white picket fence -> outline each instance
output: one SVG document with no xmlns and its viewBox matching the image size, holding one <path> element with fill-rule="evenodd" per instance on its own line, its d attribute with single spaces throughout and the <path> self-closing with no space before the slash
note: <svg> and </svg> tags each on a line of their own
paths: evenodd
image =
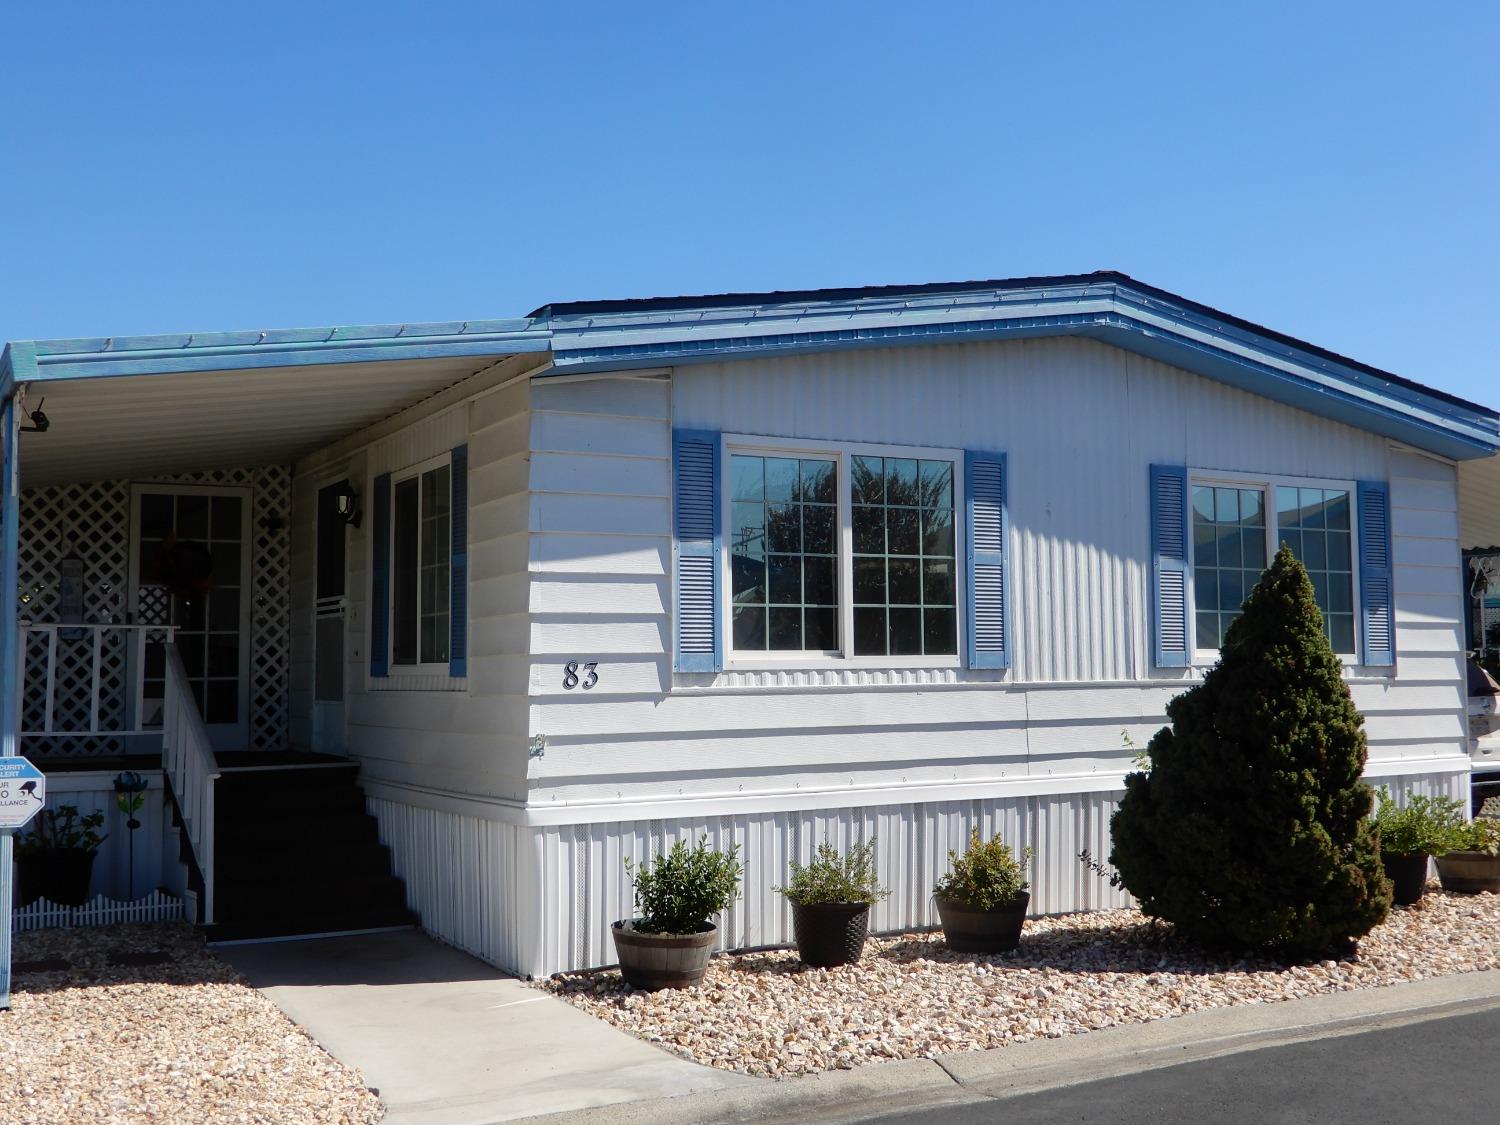
<svg viewBox="0 0 1500 1125">
<path fill-rule="evenodd" d="M 59 905 L 45 898 L 38 899 L 26 906 L 15 909 L 12 915 L 12 929 L 17 932 L 53 928 L 95 927 L 128 922 L 169 922 L 187 919 L 185 900 L 157 890 L 144 897 L 126 901 L 111 899 L 101 894 L 78 907 Z"/>
</svg>

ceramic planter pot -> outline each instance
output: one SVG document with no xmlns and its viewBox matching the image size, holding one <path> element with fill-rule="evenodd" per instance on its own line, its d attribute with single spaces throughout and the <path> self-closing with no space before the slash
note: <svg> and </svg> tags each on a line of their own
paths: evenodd
<svg viewBox="0 0 1500 1125">
<path fill-rule="evenodd" d="M 44 849 L 16 857 L 18 891 L 21 906 L 42 897 L 63 906 L 82 906 L 87 900 L 96 852 L 79 849 Z"/>
<path fill-rule="evenodd" d="M 1017 947 L 1029 904 L 1029 893 L 1022 891 L 1017 900 L 1008 906 L 988 911 L 970 908 L 957 900 L 937 896 L 935 901 L 948 947 L 958 952 L 981 953 L 995 953 L 1013 950 Z"/>
<path fill-rule="evenodd" d="M 704 923 L 704 930 L 690 934 L 667 934 L 642 931 L 635 928 L 637 920 L 622 920 L 614 923 L 612 931 L 620 968 L 625 981 L 638 990 L 653 991 L 668 988 L 687 988 L 697 986 L 705 975 L 717 936 L 717 927 L 710 923 Z"/>
<path fill-rule="evenodd" d="M 1409 906 L 1418 903 L 1424 894 L 1430 856 L 1424 852 L 1397 854 L 1382 852 L 1382 862 L 1386 874 L 1393 884 L 1393 899 L 1396 905 Z"/>
<path fill-rule="evenodd" d="M 1492 856 L 1478 851 L 1456 851 L 1437 858 L 1438 872 L 1442 887 L 1446 890 L 1467 893 L 1500 893 L 1500 856 Z"/>
<path fill-rule="evenodd" d="M 808 966 L 827 968 L 857 962 L 862 955 L 868 934 L 869 903 L 835 903 L 793 904 L 794 936 L 800 959 Z"/>
</svg>

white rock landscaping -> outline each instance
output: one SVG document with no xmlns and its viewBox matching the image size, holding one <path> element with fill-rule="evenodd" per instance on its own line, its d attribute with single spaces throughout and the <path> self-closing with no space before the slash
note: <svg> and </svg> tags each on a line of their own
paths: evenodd
<svg viewBox="0 0 1500 1125">
<path fill-rule="evenodd" d="M 378 1121 L 384 1110 L 357 1071 L 332 1058 L 268 1000 L 207 951 L 191 926 L 138 924 L 96 929 L 38 931 L 15 936 L 12 1010 L 0 1016 L 0 1117 L 9 1125 L 58 1125 L 77 1122 L 275 1125 L 294 1121 L 362 1125 Z M 26 966 L 47 959 L 66 960 L 68 968 L 40 971 Z M 168 958 L 160 963 L 112 965 L 110 957 L 150 961 L 157 952 Z"/>
<path fill-rule="evenodd" d="M 1397 910 L 1344 960 L 1287 966 L 1268 960 L 1216 957 L 1185 945 L 1132 909 L 1029 919 L 1017 952 L 984 956 L 952 953 L 935 932 L 872 939 L 861 962 L 833 970 L 804 969 L 791 950 L 716 956 L 700 989 L 640 993 L 628 989 L 613 969 L 562 976 L 539 985 L 613 1025 L 703 1064 L 760 1076 L 788 1077 L 884 1060 L 924 1058 L 1155 1020 L 1215 1007 L 1265 1003 L 1500 967 L 1500 895 L 1456 895 L 1431 888 L 1418 907 Z"/>
</svg>

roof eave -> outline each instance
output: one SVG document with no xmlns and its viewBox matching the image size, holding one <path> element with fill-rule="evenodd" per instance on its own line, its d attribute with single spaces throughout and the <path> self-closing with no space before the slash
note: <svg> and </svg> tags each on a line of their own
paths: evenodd
<svg viewBox="0 0 1500 1125">
<path fill-rule="evenodd" d="M 1035 290 L 984 290 L 798 302 L 600 313 L 554 314 L 550 320 L 555 373 L 615 370 L 855 348 L 1071 335 L 1095 338 L 1282 402 L 1376 432 L 1456 460 L 1488 456 L 1500 449 L 1500 415 L 1441 393 L 1426 394 L 1418 386 L 1319 350 L 1298 348 L 1288 337 L 1262 334 L 1243 321 L 1219 318 L 1202 305 L 1174 302 L 1163 291 L 1092 277 L 1049 282 Z"/>
<path fill-rule="evenodd" d="M 415 325 L 379 325 L 181 335 L 12 342 L 5 351 L 13 359 L 7 376 L 15 382 L 114 377 L 376 361 L 495 356 L 548 351 L 550 340 L 545 327 L 530 319 Z"/>
</svg>

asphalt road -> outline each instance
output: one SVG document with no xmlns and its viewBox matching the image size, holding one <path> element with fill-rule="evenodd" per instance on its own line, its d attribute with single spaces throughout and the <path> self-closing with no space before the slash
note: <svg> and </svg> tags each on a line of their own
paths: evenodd
<svg viewBox="0 0 1500 1125">
<path fill-rule="evenodd" d="M 1496 1063 L 1500 1032 L 1500 1007 L 1488 1011 L 1430 1020 L 1399 1027 L 1263 1049 L 1034 1094 L 865 1118 L 872 1122 L 924 1125 L 1053 1125 L 1087 1123 L 1171 1125 L 1384 1125 L 1497 1125 L 1500 1121 L 1500 1070 Z"/>
</svg>

